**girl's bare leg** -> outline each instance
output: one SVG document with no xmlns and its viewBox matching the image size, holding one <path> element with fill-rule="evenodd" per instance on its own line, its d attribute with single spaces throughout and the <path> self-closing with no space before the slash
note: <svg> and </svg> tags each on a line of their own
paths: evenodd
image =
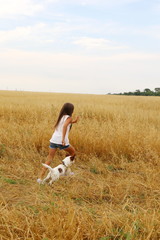
<svg viewBox="0 0 160 240">
<path fill-rule="evenodd" d="M 69 154 L 71 156 L 75 156 L 75 149 L 70 145 L 68 148 L 64 149 L 68 154 L 67 155 Z M 74 171 L 73 173 L 69 167 L 67 174 L 66 172 L 66 175 L 73 175 L 74 173 Z"/>
<path fill-rule="evenodd" d="M 64 149 L 65 151 L 69 153 L 70 156 L 74 156 L 75 155 L 75 151 L 74 147 L 70 145 L 68 148 Z"/>
<path fill-rule="evenodd" d="M 50 165 L 52 160 L 53 160 L 55 154 L 57 149 L 55 149 L 49 148 L 49 153 L 47 157 L 47 162 L 46 160 L 45 164 Z M 40 174 L 39 178 L 42 179 L 45 174 L 45 173 L 47 169 L 44 167 L 43 167 Z"/>
</svg>

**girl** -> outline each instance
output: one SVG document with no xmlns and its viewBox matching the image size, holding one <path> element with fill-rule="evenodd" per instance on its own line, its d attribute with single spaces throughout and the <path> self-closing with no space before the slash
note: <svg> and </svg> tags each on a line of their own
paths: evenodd
<svg viewBox="0 0 160 240">
<path fill-rule="evenodd" d="M 69 143 L 69 139 L 68 137 L 70 129 L 73 123 L 75 123 L 78 121 L 79 117 L 75 117 L 77 118 L 74 120 L 72 120 L 72 114 L 74 110 L 74 105 L 71 103 L 65 103 L 62 108 L 59 114 L 59 116 L 55 125 L 55 130 L 50 140 L 49 153 L 47 161 L 45 163 L 49 165 L 50 165 L 53 158 L 55 154 L 57 149 L 63 150 L 67 151 L 70 156 L 74 156 L 75 154 L 75 150 Z M 43 167 L 39 177 L 37 180 L 38 184 L 42 182 L 42 179 L 47 169 L 44 167 Z"/>
</svg>

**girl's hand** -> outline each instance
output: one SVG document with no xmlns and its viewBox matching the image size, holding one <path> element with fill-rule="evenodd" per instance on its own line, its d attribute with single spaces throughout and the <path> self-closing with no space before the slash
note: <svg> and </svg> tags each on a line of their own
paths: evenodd
<svg viewBox="0 0 160 240">
<path fill-rule="evenodd" d="M 62 145 L 65 146 L 65 142 L 66 141 L 62 140 Z"/>
<path fill-rule="evenodd" d="M 77 116 L 75 120 L 72 121 L 72 123 L 77 123 L 79 119 L 79 116 Z"/>
</svg>

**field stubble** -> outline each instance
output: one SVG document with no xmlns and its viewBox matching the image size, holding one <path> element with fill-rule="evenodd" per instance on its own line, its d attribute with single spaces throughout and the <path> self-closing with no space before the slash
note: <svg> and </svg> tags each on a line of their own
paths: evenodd
<svg viewBox="0 0 160 240">
<path fill-rule="evenodd" d="M 160 174 L 160 120 L 159 115 L 160 98 L 156 97 L 101 96 L 95 95 L 64 94 L 0 91 L 0 98 L 0 178 L 1 197 L 0 206 L 0 240 L 32 240 L 120 240 L 160 240 L 160 190 L 159 186 Z M 80 121 L 72 127 L 70 134 L 70 142 L 76 148 L 77 156 L 73 169 L 75 173 L 73 177 L 62 178 L 51 187 L 37 185 L 36 181 L 41 165 L 45 160 L 48 153 L 48 143 L 53 131 L 53 126 L 63 102 L 72 102 L 75 106 L 74 116 L 80 115 Z M 51 166 L 56 166 L 65 157 L 65 152 L 58 152 Z"/>
</svg>

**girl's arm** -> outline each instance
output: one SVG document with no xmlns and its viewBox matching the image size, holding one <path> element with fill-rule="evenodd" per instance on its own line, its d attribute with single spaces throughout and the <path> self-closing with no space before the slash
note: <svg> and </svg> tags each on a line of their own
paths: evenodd
<svg viewBox="0 0 160 240">
<path fill-rule="evenodd" d="M 74 121 L 73 119 L 71 123 L 77 123 L 78 119 L 79 121 L 79 117 L 78 115 Z"/>
<path fill-rule="evenodd" d="M 72 124 L 72 118 L 70 117 L 68 117 L 65 122 L 63 127 L 62 134 L 62 145 L 65 145 L 65 137 L 67 129 L 67 127 L 71 122 Z"/>
</svg>

